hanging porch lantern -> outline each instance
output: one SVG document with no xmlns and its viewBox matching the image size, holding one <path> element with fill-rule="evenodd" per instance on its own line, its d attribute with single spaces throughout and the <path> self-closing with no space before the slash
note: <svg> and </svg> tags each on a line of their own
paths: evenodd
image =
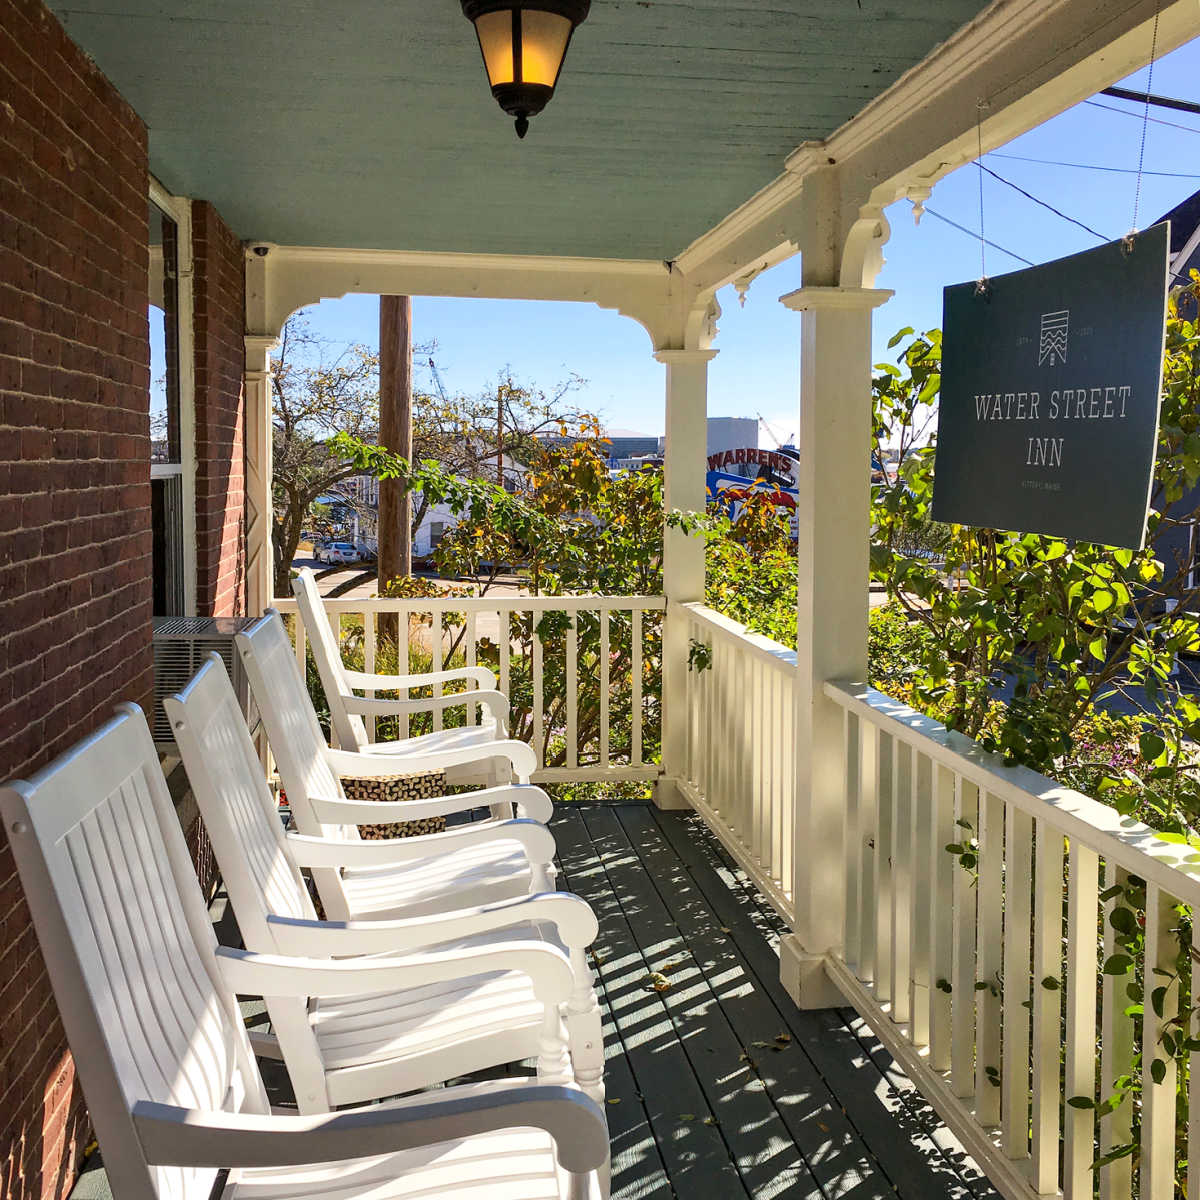
<svg viewBox="0 0 1200 1200">
<path fill-rule="evenodd" d="M 591 0 L 460 0 L 464 14 L 474 24 L 494 98 L 505 112 L 514 117 L 517 136 L 523 138 L 528 129 L 528 119 L 542 110 L 553 94 L 573 31 L 588 15 Z"/>
</svg>

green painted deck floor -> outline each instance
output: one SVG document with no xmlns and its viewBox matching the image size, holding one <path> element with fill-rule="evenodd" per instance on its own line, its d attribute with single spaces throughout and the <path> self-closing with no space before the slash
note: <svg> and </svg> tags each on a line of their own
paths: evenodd
<svg viewBox="0 0 1200 1200">
<path fill-rule="evenodd" d="M 678 1197 L 682 1200 L 887 1198 L 995 1197 L 994 1190 L 852 1011 L 799 1012 L 780 986 L 777 944 L 781 923 L 697 817 L 635 805 L 562 808 L 553 820 L 562 870 L 561 885 L 590 901 L 600 920 L 597 958 L 606 1016 L 608 1115 L 613 1143 L 613 1200 Z M 655 971 L 667 977 L 669 988 L 657 992 L 648 978 Z"/>
<path fill-rule="evenodd" d="M 612 1200 L 772 1200 L 983 1200 L 997 1195 L 863 1023 L 850 1010 L 797 1011 L 779 984 L 778 940 L 782 923 L 697 817 L 637 804 L 561 806 L 552 823 L 559 850 L 560 885 L 590 901 L 601 923 L 595 955 L 605 1016 L 607 1114 L 612 1134 Z M 71 1200 L 97 1200 L 110 1194 L 98 1154 L 80 1179 Z M 264 1063 L 264 1072 L 274 1103 L 288 1103 L 288 1085 L 280 1064 Z M 237 945 L 236 929 L 220 894 L 214 908 L 222 940 Z"/>
</svg>

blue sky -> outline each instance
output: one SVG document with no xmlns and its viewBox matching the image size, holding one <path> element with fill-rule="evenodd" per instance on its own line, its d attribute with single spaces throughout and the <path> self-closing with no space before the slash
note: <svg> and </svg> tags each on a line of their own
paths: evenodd
<svg viewBox="0 0 1200 1200">
<path fill-rule="evenodd" d="M 645 333 L 634 322 L 590 305 L 414 298 L 414 340 L 437 342 L 436 357 L 447 390 L 475 394 L 508 365 L 520 380 L 549 389 L 573 372 L 587 381 L 578 394 L 581 403 L 600 413 L 611 427 L 657 434 L 663 427 L 663 368 L 653 361 Z M 1142 106 L 1102 96 L 1077 106 L 984 158 L 989 169 L 1111 239 L 1131 229 L 1135 190 L 1136 169 L 1142 130 Z M 764 416 L 773 434 L 760 427 L 760 445 L 787 439 L 796 432 L 799 316 L 779 306 L 777 297 L 800 286 L 799 259 L 791 259 L 757 278 L 741 308 L 731 287 L 718 295 L 723 308 L 716 357 L 710 368 L 709 415 Z M 979 242 L 934 217 L 932 211 L 971 229 L 979 228 L 978 172 L 972 163 L 938 183 L 918 228 L 906 200 L 887 210 L 892 232 L 878 286 L 897 293 L 875 316 L 875 361 L 888 356 L 886 341 L 900 327 L 928 328 L 940 323 L 942 287 L 979 276 Z M 1036 264 L 1098 245 L 1101 239 L 1042 208 L 994 178 L 984 176 L 985 231 L 989 239 Z M 1200 188 L 1200 117 L 1152 107 L 1145 154 L 1145 170 L 1181 176 L 1146 175 L 1142 183 L 1139 226 L 1143 228 Z M 377 342 L 378 298 L 356 296 L 323 303 L 309 312 L 316 332 L 334 342 Z M 1153 70 L 1154 93 L 1200 101 L 1200 38 L 1159 61 Z M 1023 263 L 989 247 L 986 268 L 991 276 L 1020 268 Z M 1102 171 L 1018 160 L 1004 155 L 1122 169 Z M 418 359 L 415 376 L 418 388 L 433 388 L 428 368 Z M 1146 90 L 1146 69 L 1124 81 L 1128 87 Z"/>
</svg>

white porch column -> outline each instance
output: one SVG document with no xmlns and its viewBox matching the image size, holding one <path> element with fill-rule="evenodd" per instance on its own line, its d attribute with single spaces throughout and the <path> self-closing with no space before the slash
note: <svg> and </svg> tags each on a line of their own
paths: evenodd
<svg viewBox="0 0 1200 1200">
<path fill-rule="evenodd" d="M 245 527 L 246 549 L 246 612 L 252 616 L 261 615 L 273 600 L 273 558 L 272 537 L 273 515 L 272 486 L 273 427 L 270 382 L 270 352 L 278 339 L 269 336 L 247 335 L 245 339 L 246 358 L 245 377 Z"/>
<path fill-rule="evenodd" d="M 704 537 L 696 535 L 689 536 L 673 528 L 664 532 L 663 592 L 667 600 L 662 649 L 662 772 L 654 791 L 655 803 L 662 808 L 690 808 L 676 783 L 684 771 L 686 750 L 688 645 L 685 619 L 672 606 L 703 600 L 705 579 Z M 703 512 L 706 504 L 707 404 L 707 370 L 717 351 L 706 349 L 669 349 L 656 352 L 655 358 L 666 366 L 666 404 L 664 474 L 664 509 Z"/>
<path fill-rule="evenodd" d="M 829 678 L 865 679 L 866 671 L 869 566 L 871 311 L 893 293 L 875 289 L 808 286 L 781 298 L 786 307 L 802 313 L 798 520 L 798 638 L 795 736 L 797 769 L 794 834 L 794 876 L 795 928 L 781 946 L 781 975 L 786 988 L 802 1009 L 844 1003 L 821 967 L 824 954 L 842 942 L 844 910 L 843 812 L 845 797 L 842 711 L 823 696 L 822 684 Z"/>
</svg>

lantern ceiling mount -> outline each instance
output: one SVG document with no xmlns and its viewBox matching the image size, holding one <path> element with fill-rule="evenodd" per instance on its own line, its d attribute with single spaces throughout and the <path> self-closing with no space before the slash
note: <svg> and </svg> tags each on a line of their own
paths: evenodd
<svg viewBox="0 0 1200 1200">
<path fill-rule="evenodd" d="M 505 112 L 514 117 L 517 136 L 523 138 L 528 129 L 529 118 L 541 112 L 553 94 L 574 29 L 588 16 L 591 0 L 460 0 L 463 13 L 474 25 L 494 98 Z"/>
</svg>

